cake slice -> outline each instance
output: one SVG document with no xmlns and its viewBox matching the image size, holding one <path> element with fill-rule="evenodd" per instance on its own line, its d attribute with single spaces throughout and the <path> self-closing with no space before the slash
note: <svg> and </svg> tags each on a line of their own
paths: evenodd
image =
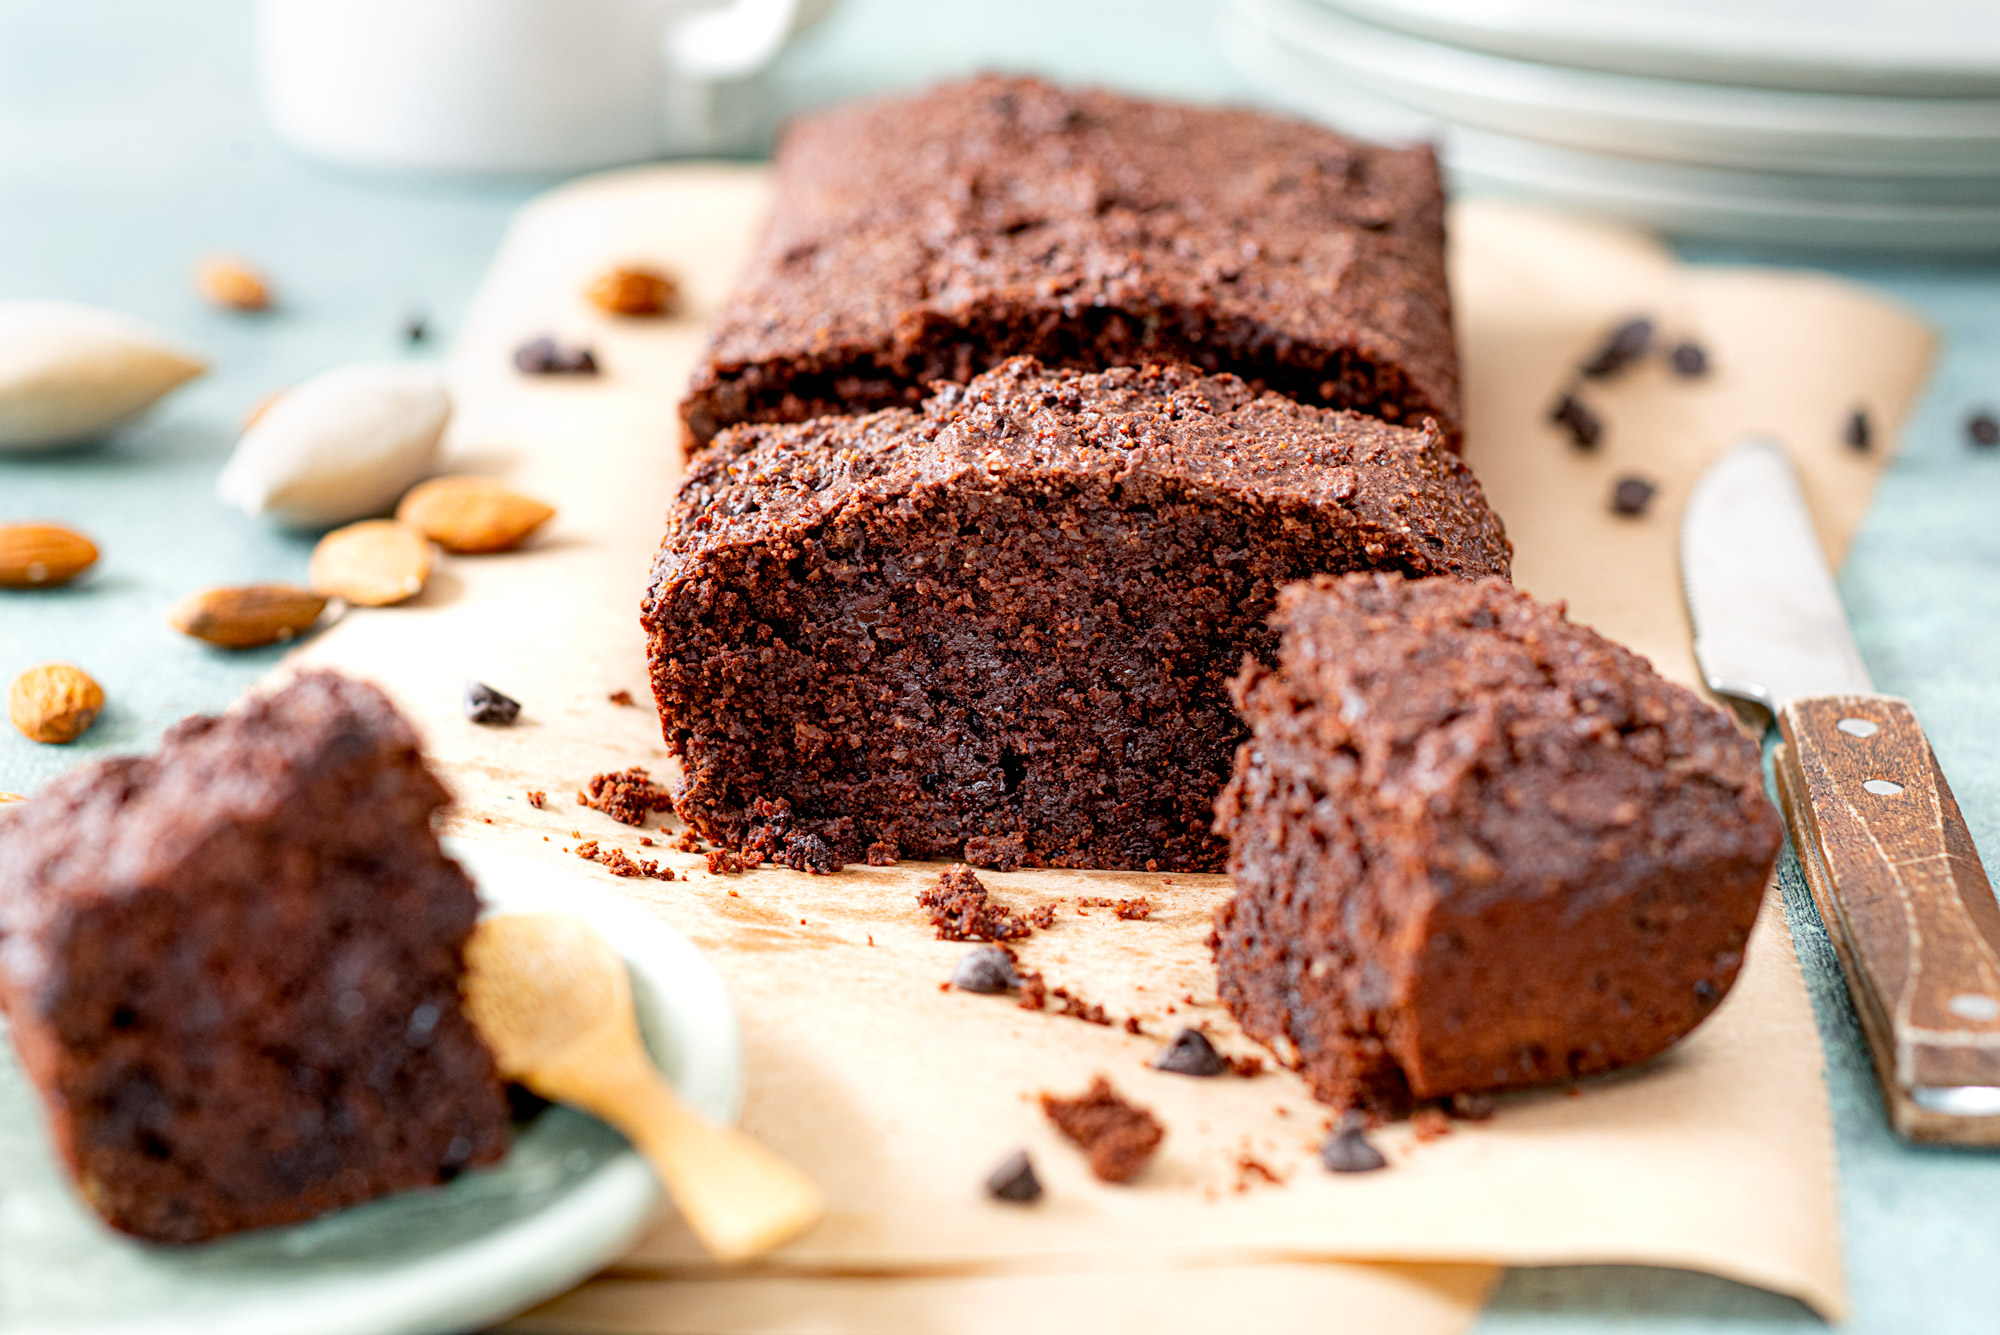
<svg viewBox="0 0 2000 1335">
<path fill-rule="evenodd" d="M 1251 731 L 1218 809 L 1236 895 L 1218 914 L 1216 957 L 1220 996 L 1238 1020 L 1332 1104 L 1398 1114 L 1419 1100 L 1578 1077 L 1649 1059 L 1688 1033 L 1722 1000 L 1734 981 L 1781 842 L 1780 819 L 1763 792 L 1757 748 L 1718 710 L 1656 674 L 1644 660 L 1497 580 L 1461 581 L 1353 575 L 1299 583 L 1280 594 L 1274 621 L 1284 632 L 1275 667 L 1249 666 L 1233 688 Z"/>
<path fill-rule="evenodd" d="M 774 213 L 746 274 L 720 318 L 682 406 L 688 441 L 698 446 L 728 426 L 918 405 L 931 381 L 963 382 L 1017 353 L 1081 370 L 1174 361 L 1226 372 L 1312 404 L 1360 410 L 1414 427 L 1433 417 L 1454 445 L 1460 430 L 1458 374 L 1445 272 L 1443 196 L 1430 148 L 1382 149 L 1300 121 L 1247 110 L 1160 103 L 1020 78 L 986 77 L 810 114 L 791 125 L 778 150 Z"/>
<path fill-rule="evenodd" d="M 1471 576 L 1505 574 L 1510 549 L 1476 482 L 1437 433 L 1309 406 L 1190 368 L 1066 372 L 1020 358 L 912 410 L 734 430 L 698 459 L 671 512 L 643 615 L 663 735 L 684 770 L 674 809 L 703 837 L 816 871 L 866 857 L 960 858 L 981 866 L 1217 869 L 1225 848 L 1208 827 L 1241 728 L 1225 686 L 1245 655 L 1275 646 L 1264 620 L 1281 585 L 1317 571 L 1365 569 Z"/>
<path fill-rule="evenodd" d="M 416 735 L 375 688 L 328 673 L 309 673 L 223 717 L 191 717 L 170 732 L 155 756 L 107 759 L 72 773 L 0 819 L 0 996 L 22 1064 L 42 1095 L 54 1144 L 87 1201 L 114 1227 L 157 1242 L 186 1243 L 299 1220 L 399 1190 L 441 1183 L 463 1168 L 499 1159 L 508 1141 L 508 1113 L 492 1059 L 460 1010 L 461 956 L 479 908 L 470 880 L 441 850 L 430 823 L 449 795 L 423 763 Z"/>
</svg>

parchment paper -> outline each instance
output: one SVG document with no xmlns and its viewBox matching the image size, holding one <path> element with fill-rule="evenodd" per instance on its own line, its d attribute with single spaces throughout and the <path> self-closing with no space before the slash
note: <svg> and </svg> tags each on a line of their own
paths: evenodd
<svg viewBox="0 0 2000 1335">
<path fill-rule="evenodd" d="M 1205 939 L 1224 877 L 1028 872 L 988 877 L 996 896 L 1024 909 L 1062 900 L 1058 923 L 1025 945 L 1026 963 L 1147 1030 L 1133 1035 L 938 987 L 964 947 L 932 940 L 912 897 L 940 868 L 908 864 L 817 878 L 781 870 L 670 883 L 605 880 L 653 907 L 710 953 L 740 1007 L 749 1070 L 745 1126 L 818 1179 L 833 1207 L 822 1225 L 745 1278 L 722 1279 L 671 1221 L 633 1254 L 614 1286 L 682 1280 L 707 1329 L 749 1328 L 793 1294 L 863 1293 L 837 1276 L 877 1279 L 869 1311 L 929 1310 L 892 1276 L 947 1278 L 1057 1264 L 1079 1274 L 1272 1262 L 1267 1285 L 1233 1285 L 1232 1320 L 1274 1327 L 1302 1284 L 1337 1284 L 1363 1302 L 1383 1281 L 1373 1271 L 1290 1264 L 1331 1259 L 1468 1263 L 1446 1291 L 1477 1296 L 1487 1264 L 1630 1262 L 1703 1269 L 1791 1294 L 1836 1317 L 1844 1306 L 1830 1128 L 1816 1033 L 1781 914 L 1765 912 L 1738 987 L 1700 1032 L 1644 1070 L 1504 1100 L 1497 1117 L 1424 1143 L 1406 1126 L 1379 1135 L 1393 1171 L 1335 1178 L 1312 1162 L 1325 1117 L 1289 1073 L 1198 1081 L 1146 1069 L 1161 1040 L 1183 1023 L 1207 1021 L 1226 1050 L 1253 1051 L 1216 1004 Z M 668 768 L 651 709 L 610 704 L 614 689 L 647 699 L 636 607 L 678 469 L 672 404 L 754 230 L 768 187 L 759 169 L 651 168 L 594 179 L 550 194 L 522 213 L 453 352 L 455 466 L 499 473 L 562 509 L 547 538 L 520 555 L 448 561 L 417 605 L 354 613 L 297 656 L 377 679 L 419 720 L 462 805 L 455 830 L 556 859 L 581 836 L 641 854 L 637 833 L 571 803 L 589 774 L 635 764 Z M 1517 544 L 1520 583 L 1648 654 L 1671 676 L 1692 676 L 1673 554 L 1679 503 L 1702 460 L 1745 428 L 1769 429 L 1795 448 L 1831 547 L 1844 545 L 1925 370 L 1930 336 L 1873 296 L 1822 278 L 1746 271 L 1685 271 L 1643 236 L 1490 203 L 1455 210 L 1455 288 L 1468 375 L 1471 458 Z M 1676 381 L 1651 364 L 1587 392 L 1610 424 L 1601 450 L 1580 456 L 1544 418 L 1569 371 L 1617 318 L 1642 312 L 1704 343 L 1715 370 L 1702 381 Z M 1163 1118 L 1169 1137 L 1145 1179 L 1128 1188 L 1099 1185 L 1041 1120 L 1035 1094 L 1081 1090 L 1098 1071 Z M 660 324 L 605 321 L 578 294 L 598 268 L 626 259 L 675 269 L 692 295 L 684 317 Z M 514 344 L 547 331 L 593 343 L 608 373 L 595 383 L 523 380 L 509 369 Z M 1025 1144 L 1050 1190 L 1030 1211 L 985 1201 L 977 1185 L 991 1164 Z M 473 728 L 458 715 L 460 682 L 476 675 L 526 703 L 512 730 Z M 679 1330 L 674 1304 L 635 1311 L 596 1286 L 561 1306 L 565 1315 L 625 1311 L 623 1330 Z M 1642 472 L 1663 488 L 1647 518 L 1613 519 L 1605 507 L 1613 479 Z M 1840 423 L 1857 402 L 1875 415 L 1876 452 L 1857 456 L 1839 444 Z M 1146 922 L 1074 907 L 1076 897 L 1138 894 L 1156 905 Z M 1426 1309 L 1454 1330 L 1474 1306 L 1439 1298 Z M 1242 1180 L 1246 1154 L 1285 1181 Z M 527 789 L 548 791 L 547 811 L 526 804 Z"/>
</svg>

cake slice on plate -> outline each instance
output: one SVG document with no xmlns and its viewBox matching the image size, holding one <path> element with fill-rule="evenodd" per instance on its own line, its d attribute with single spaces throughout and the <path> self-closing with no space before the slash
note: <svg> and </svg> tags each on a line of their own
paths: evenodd
<svg viewBox="0 0 2000 1335">
<path fill-rule="evenodd" d="M 424 764 L 415 733 L 374 687 L 316 671 L 221 717 L 192 717 L 171 730 L 156 755 L 105 760 L 72 773 L 0 819 L 0 996 L 21 1061 L 41 1093 L 54 1143 L 85 1199 L 114 1227 L 157 1242 L 185 1243 L 296 1221 L 399 1190 L 436 1184 L 505 1153 L 509 1117 L 492 1059 L 460 1009 L 461 955 L 479 910 L 473 884 L 441 850 L 430 823 L 449 795 Z"/>
</svg>

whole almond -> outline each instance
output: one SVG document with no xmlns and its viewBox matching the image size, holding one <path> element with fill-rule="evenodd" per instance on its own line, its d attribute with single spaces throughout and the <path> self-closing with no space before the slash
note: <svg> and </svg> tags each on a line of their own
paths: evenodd
<svg viewBox="0 0 2000 1335">
<path fill-rule="evenodd" d="M 646 317 L 670 314 L 679 305 L 679 288 L 672 278 L 655 270 L 638 267 L 616 267 L 599 276 L 586 290 L 587 297 L 600 309 L 611 314 L 629 317 Z"/>
<path fill-rule="evenodd" d="M 99 554 L 97 547 L 84 535 L 59 524 L 32 521 L 0 524 L 0 587 L 19 588 L 46 587 L 65 583 L 96 562 Z"/>
<path fill-rule="evenodd" d="M 412 526 L 450 552 L 461 554 L 485 554 L 512 550 L 555 514 L 553 507 L 513 491 L 488 478 L 462 475 L 442 477 L 421 483 L 406 494 L 396 511 L 396 519 Z"/>
<path fill-rule="evenodd" d="M 279 584 L 214 588 L 184 597 L 169 610 L 168 622 L 183 633 L 221 647 L 237 649 L 258 647 L 292 639 L 310 628 L 325 608 L 326 598 L 302 589 Z"/>
<path fill-rule="evenodd" d="M 97 718 L 106 701 L 101 687 L 80 669 L 68 663 L 52 663 L 30 668 L 14 680 L 9 695 L 9 712 L 14 725 L 31 740 L 47 744 L 69 744 L 83 734 Z"/>
<path fill-rule="evenodd" d="M 202 296 L 212 304 L 236 310 L 257 311 L 267 309 L 271 303 L 270 286 L 259 273 L 241 260 L 224 256 L 214 256 L 203 260 L 196 270 L 197 287 Z"/>
<path fill-rule="evenodd" d="M 422 591 L 431 567 L 431 547 L 424 535 L 410 526 L 394 520 L 367 520 L 336 529 L 322 537 L 310 558 L 309 577 L 313 592 L 363 606 L 384 606 L 402 601 Z"/>
</svg>

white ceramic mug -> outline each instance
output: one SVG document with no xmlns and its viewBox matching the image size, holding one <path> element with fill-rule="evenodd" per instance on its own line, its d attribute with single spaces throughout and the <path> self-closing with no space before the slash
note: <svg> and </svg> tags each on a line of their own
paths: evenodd
<svg viewBox="0 0 2000 1335">
<path fill-rule="evenodd" d="M 741 152 L 756 129 L 760 76 L 792 37 L 824 15 L 834 0 L 261 0 L 259 14 L 260 75 L 266 112 L 282 140 L 305 155 L 352 166 L 389 170 L 508 173 L 573 171 L 677 153 Z"/>
</svg>

